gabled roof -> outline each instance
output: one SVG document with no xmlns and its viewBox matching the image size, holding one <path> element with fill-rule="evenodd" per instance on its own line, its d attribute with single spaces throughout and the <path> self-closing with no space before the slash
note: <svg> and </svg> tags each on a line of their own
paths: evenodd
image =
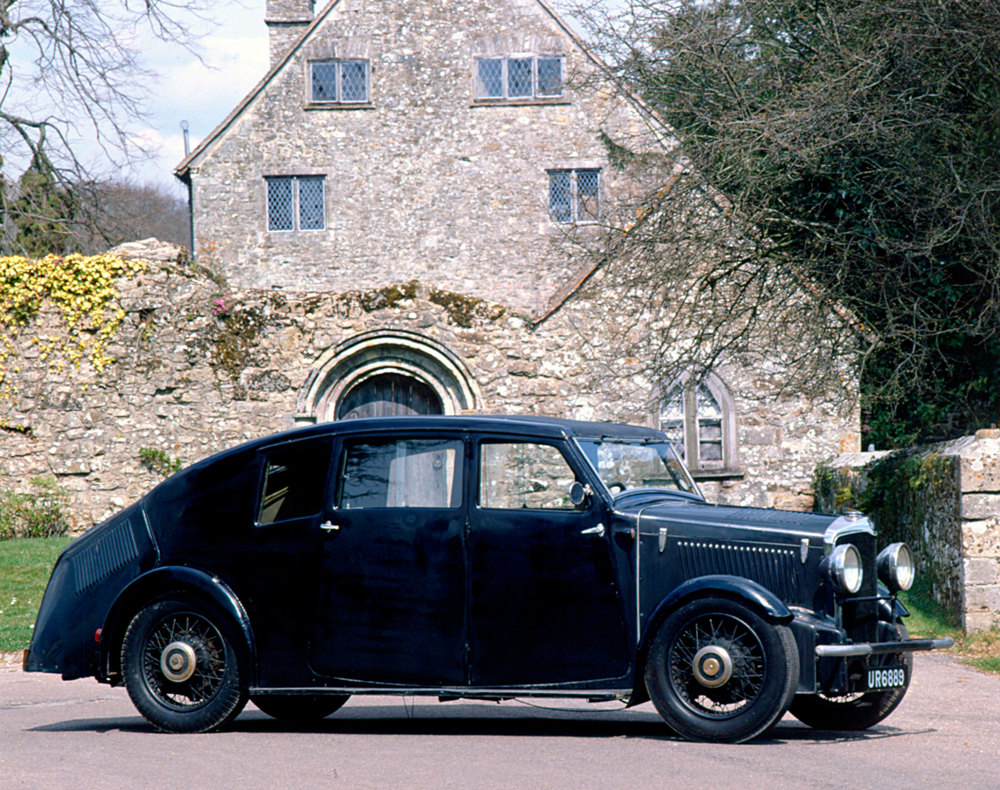
<svg viewBox="0 0 1000 790">
<path fill-rule="evenodd" d="M 244 97 L 219 125 L 215 127 L 175 169 L 173 174 L 183 181 L 188 182 L 191 169 L 203 156 L 236 122 L 253 101 L 262 94 L 276 76 L 312 36 L 314 30 L 321 26 L 342 0 L 330 0 L 326 6 L 318 13 L 308 27 L 282 57 L 278 59 L 256 86 Z M 585 56 L 592 63 L 604 73 L 610 73 L 606 65 L 562 19 L 554 9 L 544 0 L 533 0 L 542 9 Z M 654 128 L 658 135 L 670 133 L 667 128 L 641 99 L 623 87 L 619 85 L 620 92 Z"/>
</svg>

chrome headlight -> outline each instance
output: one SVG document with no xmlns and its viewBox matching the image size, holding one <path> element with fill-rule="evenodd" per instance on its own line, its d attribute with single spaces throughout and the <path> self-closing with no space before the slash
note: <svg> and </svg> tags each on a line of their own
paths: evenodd
<svg viewBox="0 0 1000 790">
<path fill-rule="evenodd" d="M 826 559 L 826 569 L 835 587 L 842 592 L 853 594 L 859 591 L 862 585 L 863 577 L 863 572 L 860 553 L 853 544 L 843 544 L 833 549 Z"/>
<path fill-rule="evenodd" d="M 910 589 L 915 577 L 915 568 L 912 553 L 904 542 L 890 544 L 879 553 L 876 562 L 878 577 L 889 589 L 893 593 Z"/>
</svg>

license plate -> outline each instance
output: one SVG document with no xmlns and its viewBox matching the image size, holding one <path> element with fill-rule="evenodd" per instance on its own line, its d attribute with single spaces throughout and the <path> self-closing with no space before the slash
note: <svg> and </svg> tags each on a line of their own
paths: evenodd
<svg viewBox="0 0 1000 790">
<path fill-rule="evenodd" d="M 867 686 L 868 690 L 878 690 L 901 687 L 906 684 L 906 671 L 904 666 L 883 666 L 885 667 L 871 668 L 867 669 Z"/>
</svg>

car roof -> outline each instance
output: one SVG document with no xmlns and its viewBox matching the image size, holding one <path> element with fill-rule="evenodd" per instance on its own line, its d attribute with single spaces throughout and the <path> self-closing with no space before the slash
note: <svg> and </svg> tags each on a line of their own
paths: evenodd
<svg viewBox="0 0 1000 790">
<path fill-rule="evenodd" d="M 428 433 L 441 430 L 474 431 L 552 439 L 571 436 L 581 439 L 618 439 L 622 440 L 667 439 L 662 432 L 646 427 L 605 422 L 593 422 L 560 418 L 528 415 L 414 415 L 408 416 L 373 417 L 334 421 L 299 427 L 255 439 L 223 450 L 200 460 L 183 470 L 181 474 L 203 468 L 227 458 L 313 437 L 366 434 Z"/>
<path fill-rule="evenodd" d="M 590 439 L 612 438 L 627 439 L 664 439 L 665 435 L 661 432 L 647 427 L 605 422 L 596 422 L 530 415 L 414 415 L 410 416 L 370 417 L 328 422 L 294 429 L 252 441 L 248 445 L 268 445 L 301 439 L 310 436 L 411 431 L 418 432 L 441 430 L 482 431 L 533 435 L 552 438 L 566 436 Z"/>
</svg>

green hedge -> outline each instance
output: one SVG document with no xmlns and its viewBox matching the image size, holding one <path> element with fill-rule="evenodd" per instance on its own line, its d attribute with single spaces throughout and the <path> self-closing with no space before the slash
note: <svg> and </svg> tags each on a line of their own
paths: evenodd
<svg viewBox="0 0 1000 790">
<path fill-rule="evenodd" d="M 68 493 L 50 478 L 36 477 L 31 480 L 32 492 L 20 493 L 8 490 L 0 491 L 0 540 L 19 538 L 51 537 L 64 535 L 68 531 L 70 523 L 66 508 L 68 501 Z"/>
</svg>

